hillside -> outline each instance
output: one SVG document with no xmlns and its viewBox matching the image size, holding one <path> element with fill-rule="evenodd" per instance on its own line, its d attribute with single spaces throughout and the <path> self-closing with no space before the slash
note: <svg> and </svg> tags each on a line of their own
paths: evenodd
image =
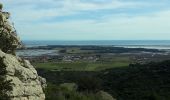
<svg viewBox="0 0 170 100">
<path fill-rule="evenodd" d="M 170 98 L 170 83 L 170 61 L 164 61 L 162 62 L 157 62 L 145 64 L 135 64 L 127 66 L 128 67 L 114 68 L 97 72 L 93 72 L 88 71 L 88 72 L 84 71 L 78 72 L 80 71 L 49 71 L 41 69 L 38 70 L 39 74 L 46 78 L 49 83 L 53 84 L 72 83 L 77 83 L 77 85 L 84 86 L 84 90 L 93 90 L 100 89 L 105 91 L 109 93 L 118 100 L 169 100 Z M 81 80 L 83 79 L 84 81 Z"/>
</svg>

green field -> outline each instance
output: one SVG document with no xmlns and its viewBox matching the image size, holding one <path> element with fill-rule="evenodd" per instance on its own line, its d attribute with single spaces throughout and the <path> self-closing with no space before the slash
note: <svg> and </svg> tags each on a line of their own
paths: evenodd
<svg viewBox="0 0 170 100">
<path fill-rule="evenodd" d="M 48 70 L 66 71 L 98 71 L 111 68 L 117 67 L 121 67 L 128 66 L 130 62 L 128 58 L 117 58 L 119 59 L 114 58 L 113 61 L 109 62 L 105 62 L 101 61 L 97 62 L 56 62 L 58 63 L 54 62 L 38 63 L 33 63 L 36 68 L 40 68 Z"/>
</svg>

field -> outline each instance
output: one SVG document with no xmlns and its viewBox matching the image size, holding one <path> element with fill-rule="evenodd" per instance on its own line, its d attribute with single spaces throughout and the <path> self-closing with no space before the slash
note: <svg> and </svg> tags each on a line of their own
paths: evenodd
<svg viewBox="0 0 170 100">
<path fill-rule="evenodd" d="M 99 71 L 112 68 L 121 67 L 128 66 L 130 62 L 129 58 L 123 57 L 115 57 L 111 60 L 113 61 L 107 62 L 100 61 L 94 62 L 82 62 L 84 61 L 80 62 L 81 61 L 75 62 L 53 62 L 37 63 L 33 63 L 34 66 L 36 66 L 36 68 L 39 68 L 47 70 L 63 71 Z"/>
<path fill-rule="evenodd" d="M 154 62 L 146 64 L 132 64 L 128 66 L 124 67 L 111 68 L 111 69 L 100 71 L 53 71 L 41 69 L 37 69 L 37 70 L 39 74 L 47 79 L 47 82 L 53 85 L 53 87 L 50 86 L 52 85 L 48 85 L 47 92 L 46 91 L 48 98 L 47 100 L 56 100 L 57 96 L 56 95 L 57 91 L 62 91 L 60 90 L 56 90 L 58 86 L 62 86 L 60 85 L 65 83 L 68 88 L 71 86 L 66 84 L 71 83 L 75 83 L 79 86 L 78 89 L 85 89 L 83 92 L 81 91 L 76 92 L 76 93 L 83 94 L 87 90 L 99 89 L 107 92 L 112 95 L 112 96 L 118 100 L 170 100 L 170 84 L 169 86 L 170 80 L 170 61 L 163 61 L 165 62 L 160 62 L 154 63 Z M 75 91 L 68 92 L 70 91 L 66 91 L 67 94 L 71 95 L 71 97 L 75 96 L 71 93 L 75 93 L 75 92 Z M 98 99 L 70 99 L 73 100 L 100 100 Z M 61 100 L 71 100 L 69 99 L 58 99 Z M 87 96 L 86 92 L 85 95 Z M 96 92 L 91 92 L 94 93 Z"/>
</svg>

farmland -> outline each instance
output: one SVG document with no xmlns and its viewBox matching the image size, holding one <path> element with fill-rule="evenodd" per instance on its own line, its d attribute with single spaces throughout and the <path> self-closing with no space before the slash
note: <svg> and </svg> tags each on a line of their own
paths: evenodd
<svg viewBox="0 0 170 100">
<path fill-rule="evenodd" d="M 59 63 L 53 62 L 38 63 L 34 63 L 32 64 L 36 66 L 36 68 L 40 68 L 48 70 L 64 71 L 100 71 L 106 69 L 118 67 L 122 67 L 127 66 L 131 63 L 130 62 L 128 58 L 124 59 L 118 59 L 114 61 L 110 62 L 82 62 L 84 61 L 80 62 L 57 62 Z"/>
</svg>

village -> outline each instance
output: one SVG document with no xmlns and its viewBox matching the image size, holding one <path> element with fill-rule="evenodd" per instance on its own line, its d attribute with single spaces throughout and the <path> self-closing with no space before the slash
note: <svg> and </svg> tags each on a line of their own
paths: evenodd
<svg viewBox="0 0 170 100">
<path fill-rule="evenodd" d="M 123 61 L 127 61 L 130 63 L 137 63 L 144 64 L 152 61 L 155 62 L 159 62 L 163 60 L 168 60 L 170 59 L 170 55 L 169 50 L 165 51 L 160 51 L 145 49 L 136 49 L 120 48 L 116 48 L 104 47 L 101 49 L 101 47 L 93 46 L 77 47 L 79 46 L 46 46 L 44 47 L 40 47 L 28 48 L 23 50 L 19 50 L 18 53 L 19 56 L 25 59 L 27 59 L 31 61 L 33 63 L 40 62 L 38 63 L 53 62 L 70 62 L 68 63 L 75 62 L 90 62 L 88 63 L 97 62 L 113 62 L 114 60 L 119 61 L 117 60 Z M 122 52 L 118 52 L 115 50 L 120 50 L 121 49 Z"/>
</svg>

